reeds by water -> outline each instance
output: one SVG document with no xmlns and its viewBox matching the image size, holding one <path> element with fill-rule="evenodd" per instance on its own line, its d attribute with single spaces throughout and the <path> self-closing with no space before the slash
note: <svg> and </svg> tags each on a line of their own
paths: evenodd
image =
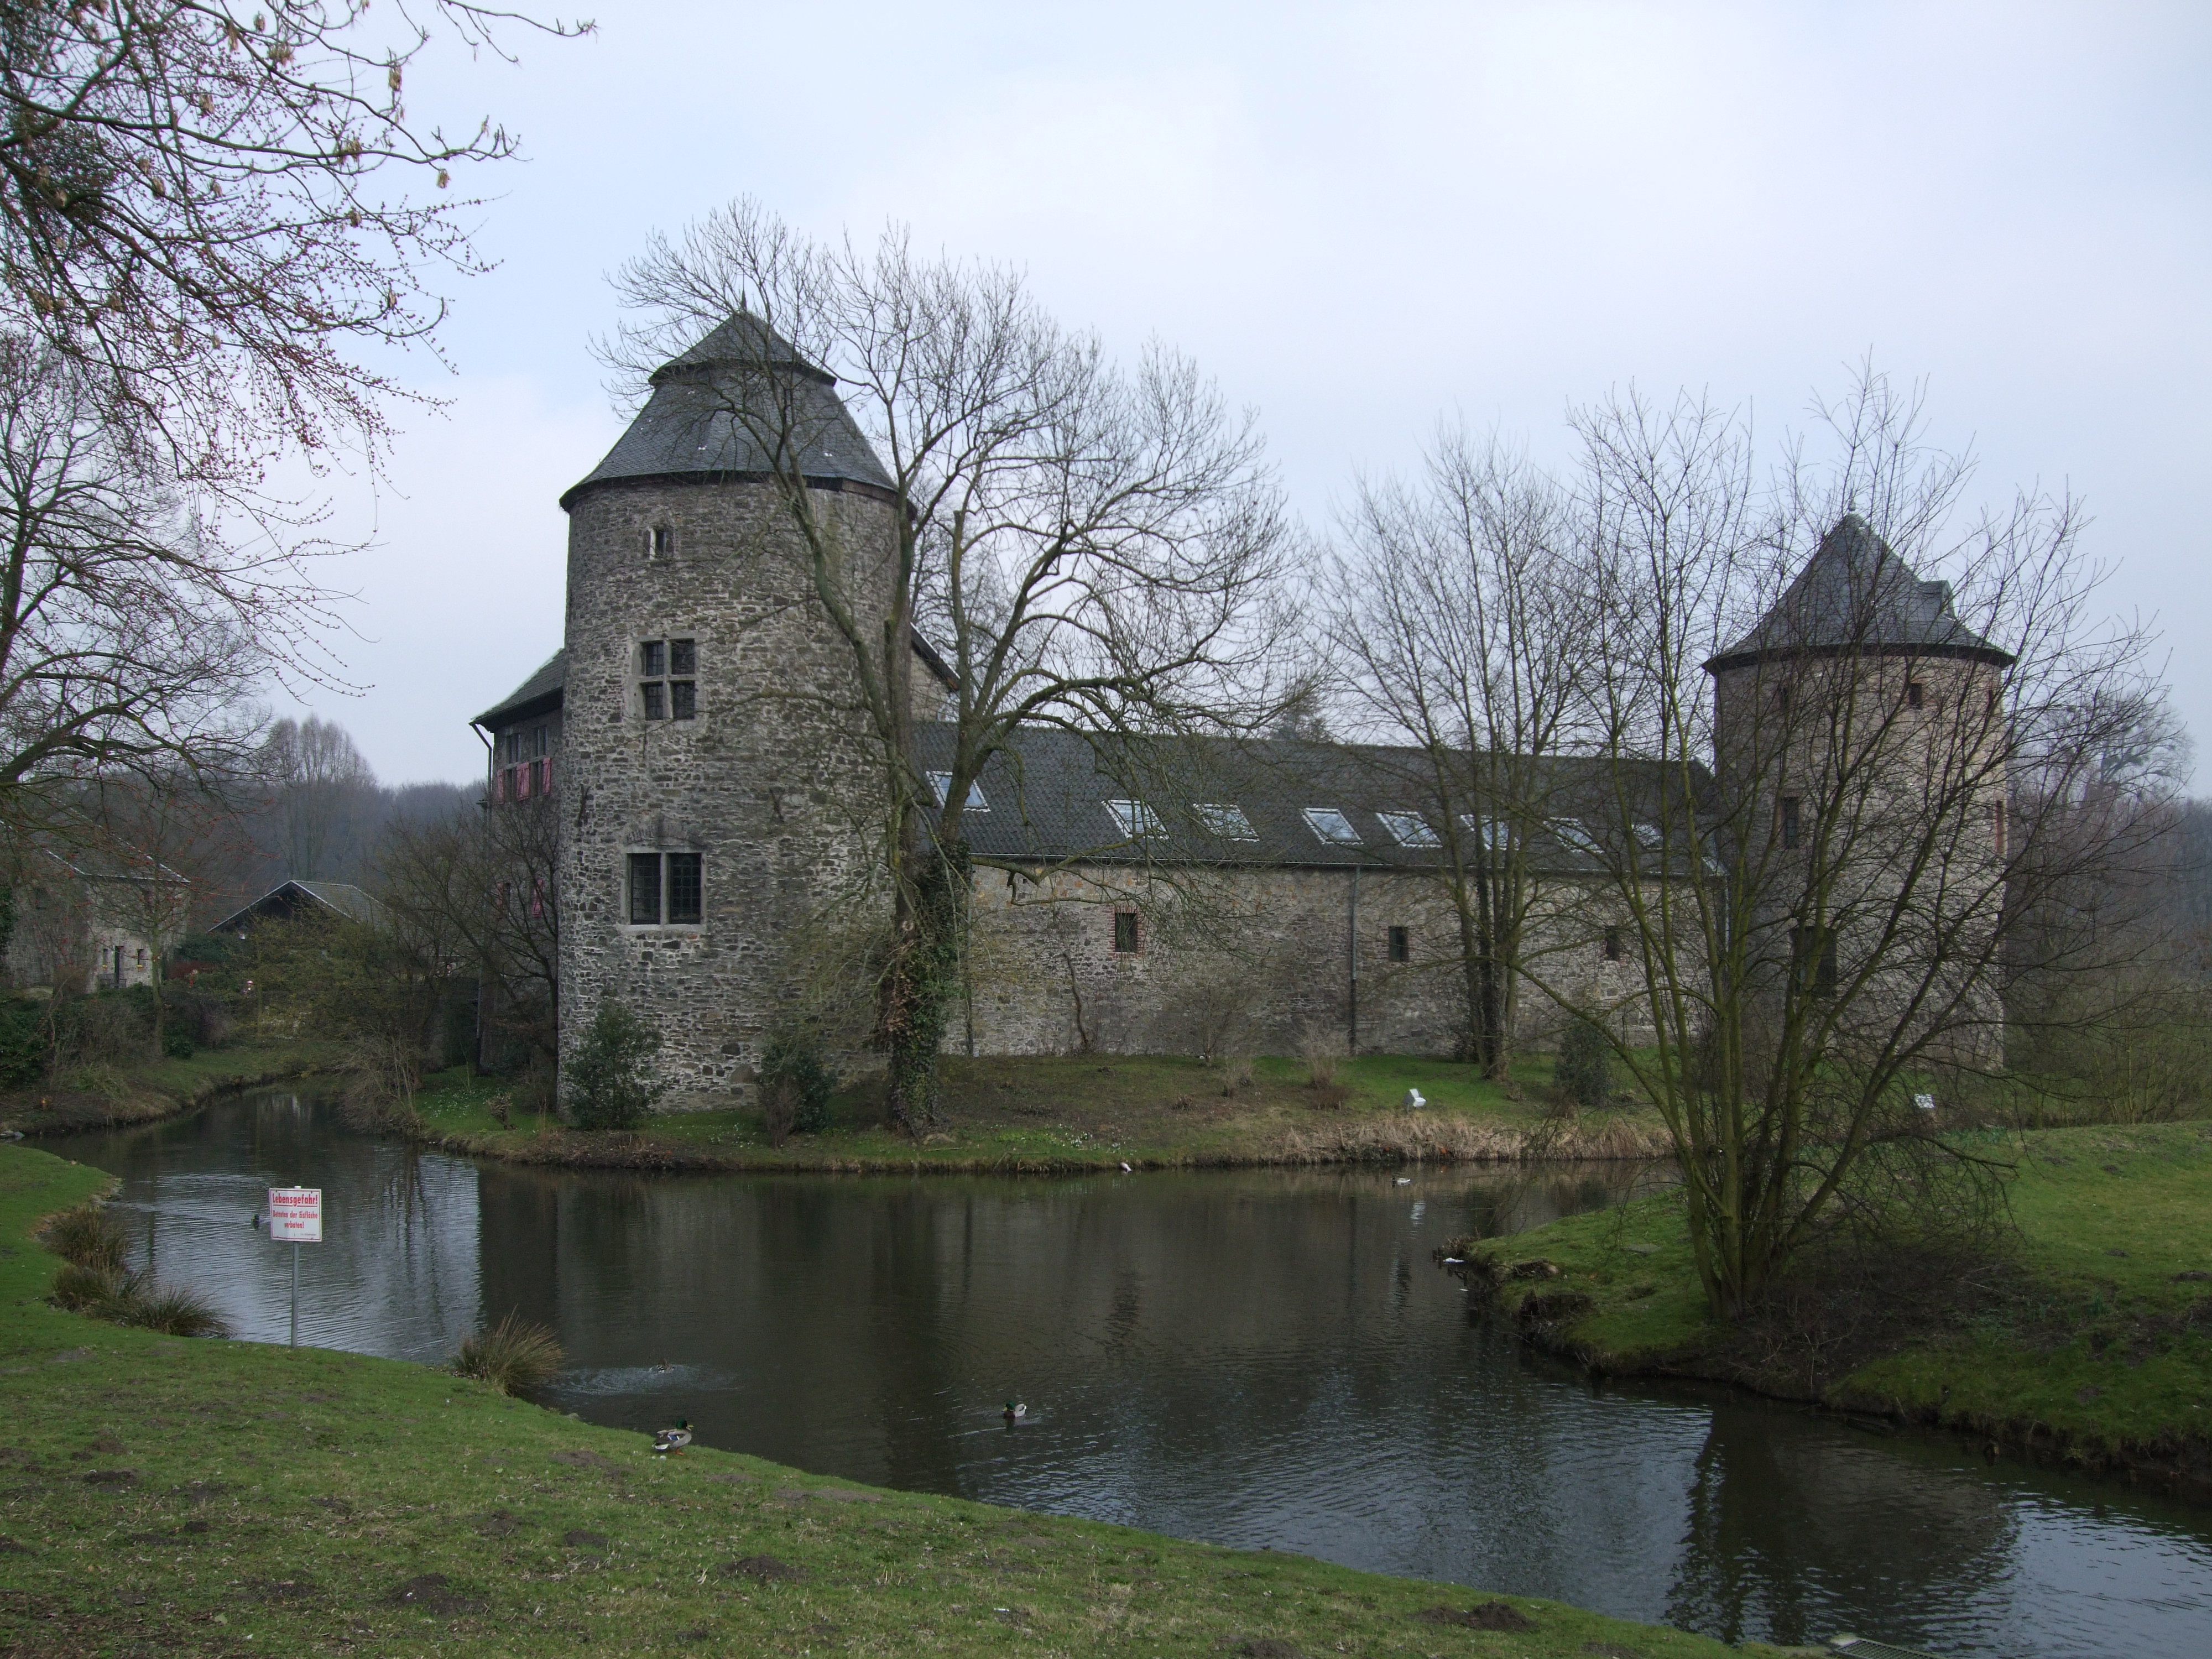
<svg viewBox="0 0 2212 1659">
<path fill-rule="evenodd" d="M 176 1336 L 228 1336 L 228 1326 L 210 1304 L 192 1291 L 161 1285 L 149 1270 L 131 1271 L 125 1267 L 126 1237 L 112 1216 L 100 1208 L 88 1206 L 65 1212 L 48 1224 L 42 1238 L 47 1248 L 64 1261 L 49 1297 L 56 1306 L 119 1324 Z"/>
<path fill-rule="evenodd" d="M 511 1310 L 496 1326 L 466 1337 L 450 1364 L 456 1374 L 489 1382 L 504 1394 L 511 1395 L 547 1382 L 561 1370 L 566 1357 L 555 1334 L 544 1326 L 525 1320 Z"/>
</svg>

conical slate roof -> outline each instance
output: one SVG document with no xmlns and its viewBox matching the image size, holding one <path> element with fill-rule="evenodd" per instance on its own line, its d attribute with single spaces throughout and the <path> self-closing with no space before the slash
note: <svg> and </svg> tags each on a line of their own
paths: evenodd
<svg viewBox="0 0 2212 1659">
<path fill-rule="evenodd" d="M 1949 582 L 1921 580 L 1856 514 L 1847 514 L 1825 536 L 1812 558 L 1753 629 L 1703 665 L 1714 673 L 1802 652 L 1826 654 L 1842 652 L 1972 658 L 2005 667 L 2014 657 L 1969 629 L 1955 616 Z"/>
<path fill-rule="evenodd" d="M 803 358 L 788 342 L 754 316 L 741 312 L 653 372 L 651 395 L 626 432 L 594 470 L 560 498 L 565 510 L 592 486 L 616 480 L 692 477 L 699 479 L 766 477 L 776 471 L 763 441 L 794 451 L 809 483 L 832 489 L 854 485 L 889 490 L 893 483 L 837 395 L 834 377 Z"/>
</svg>

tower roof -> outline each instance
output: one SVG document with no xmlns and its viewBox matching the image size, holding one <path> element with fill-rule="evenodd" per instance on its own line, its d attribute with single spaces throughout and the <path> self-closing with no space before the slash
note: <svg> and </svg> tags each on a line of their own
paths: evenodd
<svg viewBox="0 0 2212 1659">
<path fill-rule="evenodd" d="M 1972 659 L 2002 667 L 2012 664 L 2013 656 L 1966 626 L 1956 616 L 1949 582 L 1921 580 L 1857 513 L 1846 514 L 1824 538 L 1812 557 L 1753 630 L 1703 665 L 1711 673 L 1802 653 L 1829 655 L 1849 652 Z"/>
<path fill-rule="evenodd" d="M 889 491 L 892 481 L 836 393 L 835 377 L 804 358 L 789 342 L 749 313 L 730 318 L 652 374 L 650 395 L 629 428 L 596 468 L 560 498 L 567 509 L 586 491 L 606 482 L 650 478 L 761 478 L 776 471 L 768 445 L 790 448 L 810 485 L 830 489 L 854 486 Z"/>
</svg>

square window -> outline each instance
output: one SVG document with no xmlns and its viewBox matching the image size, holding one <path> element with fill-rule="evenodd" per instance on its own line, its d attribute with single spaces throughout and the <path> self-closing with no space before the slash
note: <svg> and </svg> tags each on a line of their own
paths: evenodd
<svg viewBox="0 0 2212 1659">
<path fill-rule="evenodd" d="M 697 925 L 702 921 L 702 855 L 696 853 L 672 853 L 665 855 L 666 886 L 666 919 L 670 925 Z"/>
<path fill-rule="evenodd" d="M 1139 914 L 1133 909 L 1120 909 L 1114 914 L 1114 950 L 1118 954 L 1133 954 L 1139 951 Z"/>
<path fill-rule="evenodd" d="M 1259 839 L 1247 815 L 1241 807 L 1234 804 L 1193 802 L 1193 810 L 1203 828 L 1210 834 L 1222 840 L 1255 842 Z"/>
<path fill-rule="evenodd" d="M 951 781 L 951 774 L 948 771 L 932 771 L 927 775 L 933 800 L 941 807 L 945 805 Z M 963 808 L 964 811 L 989 811 L 988 800 L 978 783 L 971 782 Z"/>
<path fill-rule="evenodd" d="M 1604 961 L 1617 962 L 1622 959 L 1622 938 L 1621 930 L 1618 926 L 1605 927 L 1602 937 L 1602 951 Z"/>
<path fill-rule="evenodd" d="M 665 641 L 653 641 L 641 643 L 640 647 L 640 672 L 641 677 L 650 678 L 662 677 L 667 672 Z"/>
<path fill-rule="evenodd" d="M 695 718 L 696 710 L 696 682 L 688 680 L 672 680 L 668 684 L 671 714 L 672 718 L 678 720 L 688 720 Z"/>
<path fill-rule="evenodd" d="M 1345 812 L 1336 808 L 1310 807 L 1304 810 L 1303 817 L 1319 839 L 1338 845 L 1356 846 L 1362 844 L 1360 837 Z"/>
<path fill-rule="evenodd" d="M 1376 815 L 1385 830 L 1402 847 L 1412 848 L 1431 848 L 1440 846 L 1441 842 L 1437 831 L 1414 812 L 1381 812 Z"/>
<path fill-rule="evenodd" d="M 666 718 L 666 689 L 664 682 L 647 682 L 641 687 L 644 717 L 649 720 L 658 720 Z"/>
<path fill-rule="evenodd" d="M 630 926 L 658 926 L 661 921 L 661 855 L 657 853 L 635 853 L 629 855 L 629 920 Z"/>
<path fill-rule="evenodd" d="M 1782 847 L 1786 849 L 1795 849 L 1799 846 L 1802 836 L 1802 816 L 1800 798 L 1794 796 L 1781 797 L 1779 803 L 1779 835 Z"/>
<path fill-rule="evenodd" d="M 1141 800 L 1106 800 L 1103 805 L 1126 838 L 1158 835 L 1161 827 L 1158 815 Z"/>
<path fill-rule="evenodd" d="M 1402 926 L 1392 926 L 1388 930 L 1388 957 L 1393 963 L 1406 963 L 1410 961 L 1410 939 L 1408 928 Z"/>
<path fill-rule="evenodd" d="M 696 641 L 691 639 L 673 639 L 669 641 L 669 673 L 678 676 L 696 675 L 697 658 Z"/>
</svg>

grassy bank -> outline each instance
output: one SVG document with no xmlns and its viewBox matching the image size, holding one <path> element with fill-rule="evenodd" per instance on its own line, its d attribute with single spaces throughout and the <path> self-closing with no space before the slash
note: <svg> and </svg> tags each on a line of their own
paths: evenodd
<svg viewBox="0 0 2212 1659">
<path fill-rule="evenodd" d="M 0 1091 L 0 1127 L 31 1133 L 70 1133 L 157 1121 L 189 1109 L 219 1094 L 331 1070 L 339 1063 L 343 1050 L 337 1043 L 304 1039 L 252 1043 L 196 1053 L 186 1058 L 167 1058 L 131 1067 L 97 1067 L 98 1085 L 41 1085 Z"/>
<path fill-rule="evenodd" d="M 950 1058 L 945 1062 L 947 1125 L 916 1140 L 884 1128 L 879 1083 L 847 1088 L 833 1100 L 830 1128 L 770 1146 L 757 1111 L 659 1115 L 634 1134 L 584 1133 L 509 1112 L 511 1127 L 497 1121 L 507 1085 L 457 1071 L 430 1079 L 416 1102 L 428 1136 L 453 1149 L 526 1162 L 714 1170 L 1048 1171 L 1119 1167 L 1161 1168 L 1376 1161 L 1468 1161 L 1542 1157 L 1653 1157 L 1668 1150 L 1657 1113 L 1628 1100 L 1600 1111 L 1561 1115 L 1547 1105 L 1552 1056 L 1534 1054 L 1519 1062 L 1510 1091 L 1450 1061 L 1373 1055 L 1340 1062 L 1334 1087 L 1314 1088 L 1302 1061 L 1260 1059 L 1249 1082 L 1232 1086 L 1223 1071 L 1194 1060 L 1158 1056 Z M 1417 1113 L 1401 1108 L 1409 1088 L 1429 1102 Z"/>
<path fill-rule="evenodd" d="M 2007 1156 L 2013 1233 L 1992 1249 L 1955 1260 L 1867 1263 L 1814 1280 L 1746 1326 L 1726 1331 L 1707 1322 L 1678 1194 L 1553 1224 L 1490 1249 L 1470 1274 L 1504 1273 L 1495 1287 L 1502 1307 L 1540 1345 L 1606 1370 L 1728 1377 L 1773 1394 L 1953 1427 L 2030 1455 L 2148 1475 L 2185 1491 L 2212 1494 L 2212 1124 L 1990 1133 L 1982 1151 Z"/>
<path fill-rule="evenodd" d="M 1292 1556 L 1230 1551 L 1109 1526 L 853 1486 L 706 1449 L 656 1461 L 641 1435 L 594 1428 L 432 1370 L 328 1352 L 156 1338 L 56 1311 L 40 1300 L 57 1264 L 27 1241 L 36 1219 L 100 1188 L 106 1177 L 34 1151 L 0 1146 L 0 1394 L 11 1421 L 0 1449 L 0 1622 L 10 1654 L 397 1652 L 454 1645 L 469 1651 L 987 1654 L 1507 1655 L 1533 1659 L 1721 1659 L 1720 1643 L 1537 1601 L 1350 1571 Z M 1498 1630 L 1462 1623 L 1472 1607 Z"/>
</svg>

